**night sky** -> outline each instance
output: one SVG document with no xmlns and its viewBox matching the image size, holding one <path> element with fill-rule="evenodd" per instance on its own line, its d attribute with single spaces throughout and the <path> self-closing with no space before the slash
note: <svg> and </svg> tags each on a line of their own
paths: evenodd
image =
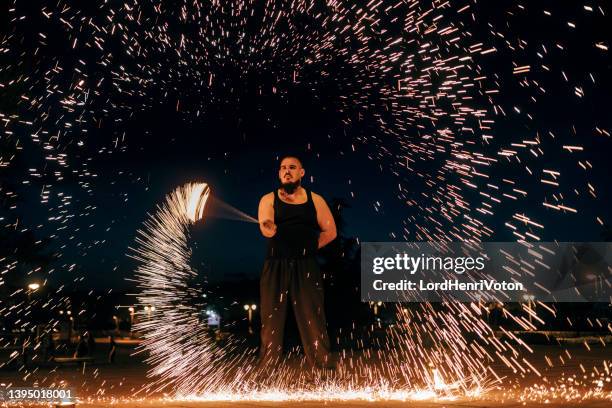
<svg viewBox="0 0 612 408">
<path fill-rule="evenodd" d="M 407 153 L 397 137 L 378 127 L 377 121 L 393 106 L 370 92 L 365 101 L 369 109 L 339 110 L 341 99 L 360 90 L 344 83 L 370 69 L 366 64 L 355 66 L 347 63 L 348 57 L 340 55 L 326 64 L 302 70 L 303 80 L 290 81 L 292 60 L 270 58 L 268 65 L 232 65 L 226 61 L 212 66 L 194 66 L 142 87 L 142 94 L 114 93 L 107 83 L 98 88 L 101 96 L 88 106 L 85 123 L 73 122 L 69 131 L 51 120 L 42 125 L 28 125 L 12 119 L 0 134 L 7 154 L 17 153 L 11 164 L 0 169 L 4 198 L 1 222 L 8 232 L 19 219 L 19 227 L 33 230 L 40 239 L 52 237 L 45 250 L 59 256 L 46 269 L 54 268 L 50 280 L 55 286 L 66 283 L 77 288 L 130 288 L 134 262 L 126 256 L 145 217 L 174 187 L 189 181 L 209 182 L 214 196 L 254 217 L 260 197 L 277 186 L 278 157 L 293 153 L 303 159 L 307 174 L 303 185 L 331 200 L 346 199 L 344 235 L 366 241 L 416 240 L 414 218 L 424 211 L 398 197 L 399 184 L 424 206 L 430 200 L 431 186 L 401 167 Z M 494 232 L 489 241 L 516 240 L 505 224 L 518 210 L 538 219 L 546 228 L 538 233 L 541 240 L 599 241 L 605 229 L 594 217 L 610 223 L 610 137 L 595 133 L 594 128 L 610 130 L 611 64 L 609 54 L 592 45 L 605 39 L 609 17 L 592 17 L 579 7 L 549 2 L 523 10 L 511 1 L 495 6 L 477 5 L 483 21 L 493 22 L 506 37 L 492 35 L 488 24 L 470 26 L 473 43 L 482 40 L 499 48 L 497 52 L 482 58 L 478 66 L 502 91 L 493 105 L 509 113 L 495 117 L 495 145 L 481 148 L 489 152 L 514 141 L 541 135 L 547 153 L 535 160 L 533 177 L 499 163 L 489 169 L 491 179 L 521 178 L 520 188 L 530 192 L 526 200 L 502 202 L 486 222 Z M 61 59 L 68 73 L 53 80 L 68 87 L 75 79 L 69 72 L 84 60 L 88 76 L 96 77 L 96 69 L 111 70 L 96 64 L 93 52 L 70 48 L 61 24 L 41 16 L 39 2 L 27 2 L 9 14 L 4 4 L 2 12 L 11 51 L 4 53 L 0 78 L 1 113 L 29 119 L 44 112 L 61 119 L 58 101 L 33 109 L 19 95 L 44 95 L 44 69 Z M 193 229 L 194 264 L 213 280 L 256 278 L 260 272 L 265 242 L 256 224 L 212 217 Z M 542 185 L 540 169 L 555 168 L 561 172 L 561 194 L 570 195 L 578 185 L 580 195 L 569 200 L 579 212 L 560 214 L 541 205 L 555 194 Z M 52 134 L 60 128 L 67 142 L 56 149 L 68 155 L 63 180 L 58 180 L 42 146 L 29 136 L 40 126 Z M 563 44 L 545 57 L 550 71 L 534 69 L 522 79 L 513 74 L 512 62 L 537 66 L 541 44 Z M 105 45 L 117 64 L 137 73 L 119 38 L 112 38 Z M 421 172 L 433 174 L 443 164 L 415 152 Z M 169 63 L 166 54 L 152 52 L 146 59 L 150 65 Z M 215 82 L 204 90 L 200 81 L 209 71 L 215 74 Z M 559 148 L 568 144 L 580 144 L 585 151 L 574 154 Z M 577 160 L 588 160 L 594 168 L 587 174 L 577 166 Z M 407 139 L 422 137 L 417 126 L 404 130 Z M 188 37 L 197 34 L 197 24 L 181 26 Z M 81 5 L 83 15 L 96 17 L 96 7 Z M 586 181 L 597 187 L 597 198 L 586 195 Z M 73 196 L 70 205 L 62 208 L 60 194 Z M 73 215 L 59 224 L 49 218 L 62 214 Z M 315 24 L 304 17 L 302 36 Z M 48 202 L 41 202 L 41 190 L 52 189 Z M 541 10 L 554 9 L 554 18 L 546 19 Z M 104 111 L 108 98 L 113 98 L 113 110 Z M 584 89 L 585 97 L 575 95 L 576 85 Z M 46 33 L 45 46 L 41 48 L 39 32 Z M 478 191 L 465 196 L 468 201 L 478 199 Z M 566 21 L 575 21 L 577 29 L 568 29 Z M 26 15 L 27 19 L 15 22 L 13 15 Z M 31 75 L 14 86 L 9 81 Z M 526 109 L 519 114 L 511 113 L 516 106 Z M 8 190 L 15 192 L 19 198 L 5 196 Z M 74 128 L 87 129 L 87 135 L 77 133 Z M 473 103 L 488 104 L 486 96 Z M 538 93 L 534 81 L 547 92 Z M 246 29 L 257 32 L 255 23 Z M 138 87 L 130 83 L 129 92 Z M 554 132 L 556 138 L 543 137 Z M 588 81 L 591 73 L 597 82 Z"/>
</svg>

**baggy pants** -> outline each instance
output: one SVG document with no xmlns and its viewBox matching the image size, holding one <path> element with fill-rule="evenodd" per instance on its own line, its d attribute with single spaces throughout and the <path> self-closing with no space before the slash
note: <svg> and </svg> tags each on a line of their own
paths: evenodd
<svg viewBox="0 0 612 408">
<path fill-rule="evenodd" d="M 265 261 L 260 281 L 261 315 L 262 324 L 260 357 L 263 363 L 275 363 L 279 361 L 282 354 L 287 307 L 291 303 L 307 360 L 311 365 L 325 365 L 329 359 L 330 345 L 326 327 L 326 322 L 324 310 L 324 292 L 321 272 L 315 258 L 300 258 L 296 259 L 269 259 Z"/>
</svg>

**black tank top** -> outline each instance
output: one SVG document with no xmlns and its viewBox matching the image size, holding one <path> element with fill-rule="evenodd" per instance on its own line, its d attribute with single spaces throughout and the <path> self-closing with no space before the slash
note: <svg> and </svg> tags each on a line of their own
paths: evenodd
<svg viewBox="0 0 612 408">
<path fill-rule="evenodd" d="M 277 227 L 276 233 L 273 237 L 268 239 L 267 258 L 301 258 L 314 256 L 318 248 L 318 241 L 320 230 L 317 220 L 316 209 L 313 202 L 311 192 L 307 190 L 307 201 L 302 204 L 289 204 L 282 201 L 278 195 L 278 190 L 275 190 L 273 203 L 274 213 L 274 221 Z"/>
</svg>

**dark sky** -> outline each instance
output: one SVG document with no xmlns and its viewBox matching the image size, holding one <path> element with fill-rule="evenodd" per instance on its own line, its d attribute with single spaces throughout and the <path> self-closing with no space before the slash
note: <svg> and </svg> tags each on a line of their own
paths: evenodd
<svg viewBox="0 0 612 408">
<path fill-rule="evenodd" d="M 72 143 L 65 147 L 72 169 L 96 173 L 97 177 L 82 179 L 69 173 L 62 182 L 55 182 L 49 204 L 40 205 L 40 193 L 48 178 L 23 185 L 29 168 L 50 169 L 38 147 L 28 140 L 32 129 L 22 128 L 21 150 L 13 168 L 2 170 L 3 180 L 18 186 L 20 203 L 5 219 L 19 218 L 22 225 L 35 229 L 40 237 L 58 235 L 49 248 L 62 256 L 54 263 L 56 284 L 84 277 L 77 287 L 127 287 L 135 264 L 125 255 L 143 221 L 168 192 L 182 183 L 198 180 L 210 183 L 214 196 L 255 217 L 259 198 L 276 186 L 277 157 L 288 153 L 300 155 L 308 172 L 304 186 L 322 194 L 329 202 L 336 197 L 347 200 L 345 235 L 359 237 L 360 241 L 393 240 L 390 233 L 401 236 L 403 222 L 417 211 L 397 199 L 398 182 L 391 159 L 376 159 L 380 146 L 371 136 L 384 141 L 391 136 L 377 133 L 374 121 L 364 120 L 345 127 L 346 112 L 336 112 L 342 77 L 360 74 L 339 57 L 318 80 L 287 86 L 283 93 L 272 92 L 277 68 L 244 74 L 237 67 L 223 67 L 221 75 L 226 84 L 208 93 L 198 93 L 198 88 L 188 79 L 177 80 L 174 93 L 156 95 L 157 88 L 142 91 L 158 99 L 152 108 L 130 110 L 130 115 L 108 117 L 94 113 L 104 119 L 88 128 L 87 143 L 80 149 Z M 500 117 L 493 132 L 501 143 L 534 135 L 546 128 L 559 136 L 548 144 L 576 143 L 585 146 L 586 156 L 595 169 L 588 179 L 597 187 L 598 199 L 580 197 L 578 214 L 559 214 L 543 209 L 539 176 L 522 178 L 522 187 L 533 193 L 528 204 L 520 204 L 547 226 L 541 240 L 600 241 L 602 228 L 593 221 L 597 214 L 610 221 L 610 138 L 592 136 L 595 125 L 610 130 L 611 69 L 610 56 L 592 46 L 605 37 L 606 19 L 588 20 L 580 7 L 549 2 L 529 11 L 519 10 L 513 2 L 503 2 L 503 6 L 480 4 L 481 10 L 506 37 L 490 36 L 489 25 L 471 27 L 474 37 L 497 43 L 498 53 L 482 62 L 482 70 L 491 73 L 503 91 L 497 103 L 509 111 L 528 102 L 534 92 L 512 74 L 512 62 L 537 65 L 538 44 L 563 44 L 564 50 L 546 57 L 553 73 L 535 71 L 526 78 L 543 86 L 548 93 L 538 96 L 538 102 L 529 106 L 532 120 L 512 116 Z M 215 279 L 243 274 L 256 278 L 260 270 L 265 242 L 255 224 L 212 218 L 193 229 L 194 260 Z M 35 68 L 58 58 L 77 67 L 79 58 L 87 59 L 89 55 L 72 52 L 61 38 L 61 25 L 53 26 L 40 16 L 40 2 L 30 2 L 19 10 L 31 18 L 7 29 L 17 37 L 17 56 L 26 56 L 11 70 L 1 72 L 0 83 L 21 75 L 42 75 Z M 576 157 L 551 148 L 538 165 L 562 170 L 563 184 L 584 186 L 585 176 L 576 165 Z M 517 210 L 511 202 L 502 204 L 488 220 L 496 241 L 514 240 L 503 223 Z M 74 196 L 68 213 L 75 215 L 64 229 L 48 220 L 58 212 L 58 192 Z M 2 111 L 33 113 L 22 103 L 13 103 L 23 89 L 4 95 Z M 426 203 L 429 190 L 421 183 L 402 184 Z M 189 108 L 206 101 L 207 112 L 196 118 Z M 548 7 L 555 11 L 555 19 L 543 20 L 541 10 Z M 523 39 L 530 45 L 517 56 L 507 45 L 517 48 Z M 36 52 L 42 30 L 46 33 L 48 46 Z M 506 167 L 492 168 L 492 177 L 505 178 Z M 587 95 L 577 99 L 572 87 L 580 85 Z M 133 107 L 140 99 L 128 96 L 122 101 Z M 576 31 L 567 31 L 567 20 L 578 22 Z M 121 47 L 110 42 L 111 52 L 121 54 Z M 97 9 L 86 7 L 85 14 L 95 15 Z M 597 83 L 589 83 L 588 73 L 594 73 Z M 93 77 L 99 65 L 90 65 Z M 571 79 L 564 81 L 561 71 Z M 441 163 L 431 163 L 432 170 Z"/>
<path fill-rule="evenodd" d="M 209 158 L 205 153 L 188 159 L 180 155 L 155 159 L 150 163 L 128 164 L 125 178 L 118 177 L 111 186 L 103 178 L 92 197 L 83 197 L 82 207 L 89 203 L 98 207 L 94 214 L 82 220 L 83 230 L 78 235 L 84 242 L 105 239 L 106 243 L 86 251 L 79 261 L 88 284 L 107 286 L 123 286 L 122 278 L 130 276 L 134 263 L 125 255 L 147 213 L 163 200 L 166 194 L 182 183 L 201 180 L 210 184 L 214 196 L 237 209 L 256 217 L 259 198 L 277 186 L 277 167 L 276 152 L 269 146 L 269 151 L 229 153 L 227 158 Z M 304 152 L 307 174 L 304 186 L 323 195 L 330 204 L 336 198 L 345 199 L 351 207 L 343 211 L 346 223 L 345 235 L 358 237 L 362 240 L 389 240 L 389 232 L 397 229 L 404 210 L 393 193 L 396 182 L 388 172 L 383 171 L 372 161 L 361 155 L 355 155 L 350 158 L 340 158 L 336 152 L 323 151 L 318 158 L 309 157 Z M 193 228 L 194 266 L 206 270 L 212 279 L 241 274 L 256 277 L 263 261 L 265 242 L 256 224 L 221 218 L 212 216 Z M 376 200 L 383 205 L 377 212 L 374 206 Z M 109 274 L 108 269 L 118 266 L 116 273 Z M 127 190 L 127 200 L 120 194 Z M 139 182 L 131 181 L 141 177 Z M 110 225 L 110 231 L 104 231 Z"/>
</svg>

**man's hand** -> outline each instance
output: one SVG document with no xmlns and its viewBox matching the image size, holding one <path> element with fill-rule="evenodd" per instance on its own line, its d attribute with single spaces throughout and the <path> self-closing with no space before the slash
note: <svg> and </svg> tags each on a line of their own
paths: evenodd
<svg viewBox="0 0 612 408">
<path fill-rule="evenodd" d="M 275 235 L 277 228 L 273 221 L 269 220 L 265 220 L 262 225 L 263 229 L 268 233 L 270 237 Z"/>
<path fill-rule="evenodd" d="M 258 219 L 261 232 L 263 236 L 267 238 L 271 238 L 275 235 L 276 231 L 276 226 L 274 223 L 274 210 L 273 206 L 274 194 L 270 193 L 262 197 L 259 204 L 258 215 Z"/>
</svg>

